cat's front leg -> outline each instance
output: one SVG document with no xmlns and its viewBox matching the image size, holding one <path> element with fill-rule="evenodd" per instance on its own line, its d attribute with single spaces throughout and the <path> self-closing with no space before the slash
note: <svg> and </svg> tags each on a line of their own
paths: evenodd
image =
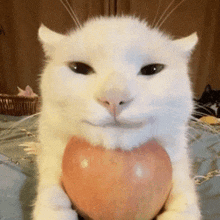
<svg viewBox="0 0 220 220">
<path fill-rule="evenodd" d="M 50 134 L 51 133 L 44 130 L 44 133 L 40 135 L 41 137 L 40 139 L 42 146 L 41 152 L 38 158 L 39 182 L 37 192 L 37 198 L 35 204 L 33 215 L 33 220 L 78 220 L 77 213 L 72 209 L 70 200 L 62 188 L 60 181 L 60 178 L 62 174 L 62 162 L 63 152 L 65 148 L 66 144 L 65 140 Z"/>
<path fill-rule="evenodd" d="M 202 220 L 199 208 L 198 200 L 195 187 L 193 180 L 189 177 L 190 171 L 189 172 L 188 161 L 187 156 L 180 161 L 174 163 L 173 166 L 173 185 L 168 199 L 165 205 L 165 211 L 159 215 L 156 219 L 159 220 Z"/>
</svg>

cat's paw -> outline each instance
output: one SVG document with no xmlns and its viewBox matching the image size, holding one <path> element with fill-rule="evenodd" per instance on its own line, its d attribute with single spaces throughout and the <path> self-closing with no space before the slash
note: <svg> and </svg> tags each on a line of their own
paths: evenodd
<svg viewBox="0 0 220 220">
<path fill-rule="evenodd" d="M 167 211 L 157 216 L 156 220 L 201 220 L 201 217 L 199 212 L 191 213 L 187 212 L 189 213 L 181 213 L 173 211 Z"/>
<path fill-rule="evenodd" d="M 37 200 L 35 204 L 33 215 L 33 220 L 78 220 L 78 216 L 76 212 L 72 208 L 71 202 L 66 194 L 63 190 L 59 185 L 54 185 L 39 191 L 38 194 Z"/>
<path fill-rule="evenodd" d="M 61 208 L 60 210 L 59 208 L 55 210 L 48 207 L 41 207 L 35 215 L 34 214 L 33 220 L 78 220 L 78 216 L 76 212 L 72 209 L 71 208 L 65 209 Z"/>
</svg>

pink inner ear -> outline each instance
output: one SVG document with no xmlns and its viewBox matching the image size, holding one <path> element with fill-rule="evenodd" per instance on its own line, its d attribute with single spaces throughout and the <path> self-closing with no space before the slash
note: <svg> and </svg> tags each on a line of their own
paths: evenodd
<svg viewBox="0 0 220 220">
<path fill-rule="evenodd" d="M 19 93 L 16 95 L 20 96 L 29 97 L 34 97 L 39 96 L 33 92 L 32 88 L 28 85 L 27 85 L 25 89 L 26 90 L 22 90 L 22 89 L 18 87 Z"/>
<path fill-rule="evenodd" d="M 28 84 L 25 89 L 25 95 L 29 97 L 31 97 L 34 93 L 32 89 Z"/>
<path fill-rule="evenodd" d="M 24 96 L 25 91 L 18 87 L 19 93 L 16 95 L 20 96 Z"/>
</svg>

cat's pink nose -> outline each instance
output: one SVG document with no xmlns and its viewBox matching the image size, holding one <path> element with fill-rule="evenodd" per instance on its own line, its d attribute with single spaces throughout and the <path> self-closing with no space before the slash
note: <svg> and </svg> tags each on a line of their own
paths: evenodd
<svg viewBox="0 0 220 220">
<path fill-rule="evenodd" d="M 131 99 L 125 94 L 120 93 L 122 92 L 114 92 L 112 93 L 107 94 L 104 96 L 102 96 L 97 99 L 100 104 L 106 108 L 110 113 L 112 115 L 115 117 L 117 117 L 125 106 L 127 106 L 127 104 L 131 102 Z"/>
<path fill-rule="evenodd" d="M 117 117 L 117 116 L 120 112 L 121 108 L 123 108 L 123 105 L 127 102 L 125 101 L 119 101 L 109 100 L 103 97 L 97 100 L 102 104 L 102 105 L 108 109 L 111 114 L 115 117 Z"/>
</svg>

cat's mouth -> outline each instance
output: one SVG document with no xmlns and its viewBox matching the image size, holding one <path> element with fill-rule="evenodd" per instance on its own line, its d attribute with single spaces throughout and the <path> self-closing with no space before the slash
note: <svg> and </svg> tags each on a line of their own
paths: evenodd
<svg viewBox="0 0 220 220">
<path fill-rule="evenodd" d="M 134 123 L 128 122 L 123 122 L 115 121 L 104 123 L 97 124 L 89 122 L 90 121 L 84 120 L 83 122 L 87 124 L 95 127 L 110 128 L 118 128 L 129 129 L 140 128 L 144 126 L 146 124 L 142 122 L 135 122 L 137 123 L 133 122 Z"/>
</svg>

